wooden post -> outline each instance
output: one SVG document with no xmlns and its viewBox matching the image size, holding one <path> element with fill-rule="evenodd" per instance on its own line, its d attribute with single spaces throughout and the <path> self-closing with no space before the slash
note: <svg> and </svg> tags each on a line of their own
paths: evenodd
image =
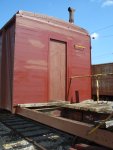
<svg viewBox="0 0 113 150">
<path fill-rule="evenodd" d="M 77 103 L 79 103 L 79 91 L 76 90 L 75 92 L 76 102 Z"/>
<path fill-rule="evenodd" d="M 99 81 L 97 76 L 96 80 L 96 84 L 97 90 L 96 94 L 97 92 L 97 103 L 99 103 Z"/>
</svg>

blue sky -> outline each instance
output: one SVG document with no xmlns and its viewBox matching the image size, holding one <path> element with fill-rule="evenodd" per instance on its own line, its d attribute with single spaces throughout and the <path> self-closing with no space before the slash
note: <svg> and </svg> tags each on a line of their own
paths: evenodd
<svg viewBox="0 0 113 150">
<path fill-rule="evenodd" d="M 19 10 L 23 10 L 30 11 L 41 14 L 45 14 L 51 16 L 67 21 L 68 21 L 68 12 L 67 10 L 69 6 L 70 6 L 76 9 L 75 16 L 75 24 L 84 28 L 88 31 L 91 36 L 95 37 L 95 39 L 92 39 L 92 51 L 91 49 L 92 57 L 92 64 L 96 64 L 103 63 L 113 62 L 113 21 L 112 17 L 113 11 L 113 0 L 0 0 L 0 28 Z"/>
</svg>

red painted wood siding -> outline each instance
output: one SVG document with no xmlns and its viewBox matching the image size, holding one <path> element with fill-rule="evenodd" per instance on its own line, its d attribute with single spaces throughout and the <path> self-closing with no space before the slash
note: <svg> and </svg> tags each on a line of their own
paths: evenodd
<svg viewBox="0 0 113 150">
<path fill-rule="evenodd" d="M 68 55 L 67 53 L 68 59 L 68 73 L 69 77 L 74 76 L 79 76 L 90 75 L 91 73 L 91 60 L 90 55 L 91 57 L 90 50 L 90 41 L 88 36 L 85 36 L 81 34 L 75 34 L 75 38 L 74 38 L 69 42 L 68 47 Z M 72 101 L 76 102 L 75 91 L 78 91 L 79 93 L 80 102 L 81 101 L 91 98 L 91 78 L 75 78 L 77 79 L 73 79 L 72 82 L 70 90 L 70 97 L 69 97 Z M 73 46 L 76 45 L 83 46 L 84 48 L 85 49 L 80 49 Z M 69 84 L 69 81 L 68 82 Z"/>
<path fill-rule="evenodd" d="M 1 107 L 10 110 L 12 109 L 12 105 L 14 106 L 19 104 L 34 103 L 47 102 L 51 100 L 55 101 L 60 99 L 64 101 L 68 90 L 70 77 L 77 75 L 91 75 L 91 63 L 90 42 L 90 38 L 86 31 L 69 23 L 64 22 L 57 19 L 51 18 L 30 13 L 25 13 L 23 12 L 17 15 L 12 19 L 16 19 L 16 23 L 15 26 L 13 21 L 9 22 L 10 26 L 6 25 L 2 30 L 3 31 L 5 29 L 4 35 L 2 35 L 2 61 L 1 74 L 2 78 L 1 83 Z M 76 102 L 75 91 L 78 91 L 80 96 L 80 101 L 91 98 L 91 78 L 85 78 L 83 79 L 74 79 L 71 86 L 68 100 Z M 51 58 L 52 50 L 55 52 L 59 52 Z M 84 49 L 77 48 L 77 46 L 84 47 Z M 58 73 L 56 70 L 57 66 L 60 71 Z M 53 38 L 54 42 L 50 40 Z M 57 64 L 54 62 L 57 61 Z M 54 75 L 51 73 L 54 72 Z M 57 79 L 55 82 L 55 78 Z M 54 77 L 54 79 L 51 78 Z"/>
<path fill-rule="evenodd" d="M 47 102 L 47 82 L 48 66 L 47 62 L 48 60 L 48 56 L 47 58 L 48 53 L 48 49 L 47 47 L 48 43 L 47 39 L 47 35 L 44 36 L 44 34 L 40 29 L 36 31 L 35 30 L 31 30 L 22 26 L 18 26 L 18 24 L 17 23 L 16 30 L 16 36 L 15 51 L 15 55 L 14 60 L 15 58 L 14 65 L 14 81 L 13 85 L 14 89 L 13 94 L 14 104 L 32 103 L 43 102 Z"/>
<path fill-rule="evenodd" d="M 66 87 L 66 43 L 64 43 L 60 41 L 52 40 L 50 40 L 49 57 L 49 100 L 52 101 L 56 101 L 61 100 L 65 101 Z"/>
<path fill-rule="evenodd" d="M 13 102 L 12 97 L 12 93 L 13 85 L 12 87 L 13 77 L 13 60 L 14 50 L 15 34 L 15 26 L 14 21 L 12 24 L 8 26 L 5 30 L 2 31 L 2 51 L 1 68 L 1 107 L 7 109 L 7 110 L 11 110 L 12 108 L 12 104 Z"/>
<path fill-rule="evenodd" d="M 17 17 L 16 28 L 16 38 L 15 47 L 14 68 L 14 72 L 13 95 L 14 105 L 16 105 L 20 103 L 27 103 L 48 102 L 49 100 L 49 93 L 50 95 L 49 88 L 49 54 L 49 45 L 50 39 L 53 39 L 57 41 L 63 41 L 68 44 L 67 45 L 67 53 L 65 53 L 65 54 L 67 58 L 67 62 L 64 67 L 66 70 L 67 77 L 66 81 L 67 85 L 66 86 L 68 91 L 69 78 L 74 75 L 86 75 L 91 73 L 91 69 L 90 67 L 91 63 L 90 56 L 90 40 L 88 36 L 84 34 L 74 31 L 73 32 L 66 29 L 62 29 L 59 27 L 42 22 L 33 20 L 27 18 Z M 91 81 L 92 80 L 84 78 L 86 79 L 74 79 L 72 83 L 70 91 L 69 100 L 71 100 L 76 101 L 75 92 L 75 90 L 78 90 L 80 95 L 80 101 L 91 98 Z M 81 45 L 85 47 L 83 51 L 79 50 L 75 48 L 75 45 Z M 60 97 L 58 93 L 57 99 L 61 98 Z M 65 95 L 67 94 L 66 92 Z"/>
</svg>

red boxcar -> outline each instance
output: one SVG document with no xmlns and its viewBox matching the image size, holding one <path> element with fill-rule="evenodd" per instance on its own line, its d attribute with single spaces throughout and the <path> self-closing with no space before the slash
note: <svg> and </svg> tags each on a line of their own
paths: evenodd
<svg viewBox="0 0 113 150">
<path fill-rule="evenodd" d="M 102 99 L 106 99 L 113 100 L 113 75 L 108 75 L 104 76 L 101 76 L 99 79 L 99 94 Z M 106 64 L 102 64 L 92 65 L 92 74 L 106 74 L 113 73 L 113 63 L 104 63 Z M 94 78 L 92 78 L 92 94 L 95 98 L 96 94 L 96 79 Z"/>
<path fill-rule="evenodd" d="M 91 75 L 91 68 L 90 37 L 87 32 L 87 31 L 73 24 L 56 19 L 55 18 L 23 11 L 18 11 L 13 17 L 0 31 L 0 65 L 1 72 L 0 89 L 0 107 L 12 111 L 14 107 L 20 104 L 38 103 L 54 101 L 55 102 L 59 100 L 64 101 L 72 101 L 76 102 L 75 90 L 79 93 L 79 97 L 80 101 L 91 98 L 91 78 L 82 78 L 73 79 L 70 89 L 69 95 L 67 100 L 67 94 L 69 86 L 70 77 L 77 75 Z"/>
</svg>

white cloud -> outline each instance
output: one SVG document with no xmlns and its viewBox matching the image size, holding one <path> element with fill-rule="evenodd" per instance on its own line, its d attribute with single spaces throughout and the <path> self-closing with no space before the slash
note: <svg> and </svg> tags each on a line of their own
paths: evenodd
<svg viewBox="0 0 113 150">
<path fill-rule="evenodd" d="M 99 34 L 97 33 L 93 33 L 92 35 L 91 33 L 91 38 L 94 39 L 98 39 L 99 38 Z"/>
<path fill-rule="evenodd" d="M 113 0 L 106 0 L 102 3 L 102 7 L 108 6 L 112 6 L 113 4 Z"/>
</svg>

